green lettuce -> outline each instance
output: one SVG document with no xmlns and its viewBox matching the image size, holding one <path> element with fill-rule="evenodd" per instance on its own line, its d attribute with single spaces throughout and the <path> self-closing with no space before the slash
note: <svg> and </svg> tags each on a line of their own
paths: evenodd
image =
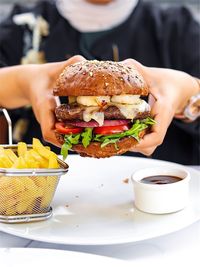
<svg viewBox="0 0 200 267">
<path fill-rule="evenodd" d="M 134 121 L 132 127 L 128 130 L 121 133 L 114 134 L 108 135 L 94 134 L 93 132 L 93 128 L 85 128 L 83 132 L 78 134 L 73 134 L 67 135 L 66 134 L 64 138 L 65 142 L 62 147 L 61 152 L 62 155 L 65 160 L 68 155 L 68 151 L 72 148 L 73 145 L 81 143 L 85 148 L 93 141 L 101 143 L 101 147 L 104 147 L 109 144 L 115 144 L 116 151 L 118 149 L 117 144 L 117 143 L 121 138 L 128 137 L 132 137 L 136 139 L 138 141 L 140 140 L 139 136 L 140 132 L 149 127 L 155 124 L 155 122 L 152 118 L 148 117 L 148 118 L 142 120 L 138 120 Z"/>
<path fill-rule="evenodd" d="M 72 146 L 79 143 L 80 135 L 82 134 L 72 134 L 68 135 L 65 135 L 64 139 L 65 143 L 62 146 L 61 151 L 61 155 L 63 156 L 63 160 L 64 158 L 65 160 L 68 155 L 68 151 L 72 148 Z"/>
<path fill-rule="evenodd" d="M 92 139 L 92 132 L 93 128 L 85 128 L 84 132 L 81 134 L 82 139 L 82 143 L 85 148 L 89 145 Z"/>
<path fill-rule="evenodd" d="M 102 143 L 101 146 L 102 147 L 103 147 L 111 143 L 117 143 L 121 138 L 130 136 L 134 138 L 138 141 L 139 141 L 139 133 L 150 126 L 151 125 L 155 124 L 155 121 L 149 117 L 143 120 L 136 120 L 130 129 L 121 133 L 109 135 L 101 135 L 99 134 L 95 136 L 93 140 Z"/>
</svg>

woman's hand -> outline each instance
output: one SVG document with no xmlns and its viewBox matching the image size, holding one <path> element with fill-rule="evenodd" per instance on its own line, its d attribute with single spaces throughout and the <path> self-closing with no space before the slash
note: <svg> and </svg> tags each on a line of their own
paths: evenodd
<svg viewBox="0 0 200 267">
<path fill-rule="evenodd" d="M 0 80 L 1 84 L 0 91 L 0 106 L 7 108 L 16 108 L 21 107 L 25 105 L 32 105 L 33 110 L 35 114 L 36 118 L 40 125 L 44 139 L 49 142 L 59 146 L 54 133 L 55 121 L 55 117 L 54 112 L 57 105 L 57 99 L 53 95 L 53 88 L 57 79 L 59 75 L 66 66 L 73 64 L 80 61 L 85 60 L 82 56 L 75 56 L 64 62 L 55 63 L 51 63 L 40 65 L 24 65 L 12 67 L 4 68 L 0 70 Z"/>
<path fill-rule="evenodd" d="M 32 74 L 34 78 L 30 84 L 30 89 L 28 92 L 28 97 L 32 105 L 33 110 L 38 121 L 41 127 L 43 138 L 47 141 L 55 145 L 60 146 L 55 137 L 54 128 L 55 130 L 55 109 L 59 102 L 59 98 L 53 96 L 53 88 L 58 77 L 64 68 L 69 65 L 84 60 L 84 58 L 80 56 L 75 56 L 64 62 L 56 63 L 44 64 L 39 68 L 35 68 Z"/>
<path fill-rule="evenodd" d="M 149 68 L 142 65 L 136 61 L 131 59 L 126 59 L 128 60 L 123 61 L 124 64 L 133 66 L 139 70 L 148 84 L 150 93 L 149 99 L 149 103 L 151 106 L 151 112 L 152 116 L 156 122 L 152 129 L 151 133 L 147 134 L 135 148 L 132 152 L 138 152 L 142 153 L 146 155 L 150 155 L 155 151 L 156 147 L 162 144 L 168 128 L 172 120 L 175 115 L 181 113 L 191 96 L 199 92 L 199 87 L 197 81 L 191 76 L 183 72 L 169 69 L 153 68 Z"/>
</svg>

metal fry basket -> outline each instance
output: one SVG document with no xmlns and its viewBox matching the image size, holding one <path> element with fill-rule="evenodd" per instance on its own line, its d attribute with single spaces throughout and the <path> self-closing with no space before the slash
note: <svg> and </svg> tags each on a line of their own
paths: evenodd
<svg viewBox="0 0 200 267">
<path fill-rule="evenodd" d="M 43 169 L 45 168 L 37 169 L 22 169 L 0 168 L 0 222 L 9 223 L 17 223 L 38 221 L 45 220 L 51 217 L 52 213 L 51 203 L 55 193 L 60 177 L 68 171 L 68 165 L 64 162 L 58 158 L 59 168 L 55 169 Z M 10 119 L 7 113 L 7 119 L 9 127 L 9 143 L 13 142 L 12 141 L 12 128 Z M 10 149 L 15 153 L 17 152 L 17 145 L 13 145 L 3 145 L 3 148 Z M 32 149 L 32 145 L 27 145 L 28 149 Z"/>
</svg>

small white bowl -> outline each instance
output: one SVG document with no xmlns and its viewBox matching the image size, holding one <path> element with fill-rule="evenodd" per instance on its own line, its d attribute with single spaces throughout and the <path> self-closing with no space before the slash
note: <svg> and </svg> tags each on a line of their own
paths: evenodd
<svg viewBox="0 0 200 267">
<path fill-rule="evenodd" d="M 189 172 L 184 169 L 178 168 L 174 168 L 163 166 L 164 167 L 147 168 L 137 171 L 132 174 L 132 180 L 134 188 L 135 202 L 135 206 L 140 210 L 149 213 L 158 214 L 162 214 L 175 212 L 183 209 L 187 205 L 189 197 L 189 184 L 190 176 Z M 144 178 L 152 176 L 156 176 L 158 175 L 168 175 L 175 176 L 181 178 L 181 180 L 177 182 L 165 184 L 148 184 L 140 181 Z"/>
</svg>

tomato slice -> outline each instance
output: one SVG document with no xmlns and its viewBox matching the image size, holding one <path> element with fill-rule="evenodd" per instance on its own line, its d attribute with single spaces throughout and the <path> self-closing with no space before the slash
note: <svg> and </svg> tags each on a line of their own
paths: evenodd
<svg viewBox="0 0 200 267">
<path fill-rule="evenodd" d="M 112 134 L 124 132 L 124 131 L 129 130 L 129 129 L 128 125 L 119 125 L 117 126 L 106 126 L 98 127 L 94 128 L 94 133 L 97 134 L 107 135 Z"/>
<path fill-rule="evenodd" d="M 67 125 L 66 124 L 61 122 L 57 122 L 55 125 L 55 127 L 57 131 L 58 132 L 62 134 L 74 134 L 81 133 L 83 130 L 83 128 L 78 127 L 74 127 Z"/>
</svg>

